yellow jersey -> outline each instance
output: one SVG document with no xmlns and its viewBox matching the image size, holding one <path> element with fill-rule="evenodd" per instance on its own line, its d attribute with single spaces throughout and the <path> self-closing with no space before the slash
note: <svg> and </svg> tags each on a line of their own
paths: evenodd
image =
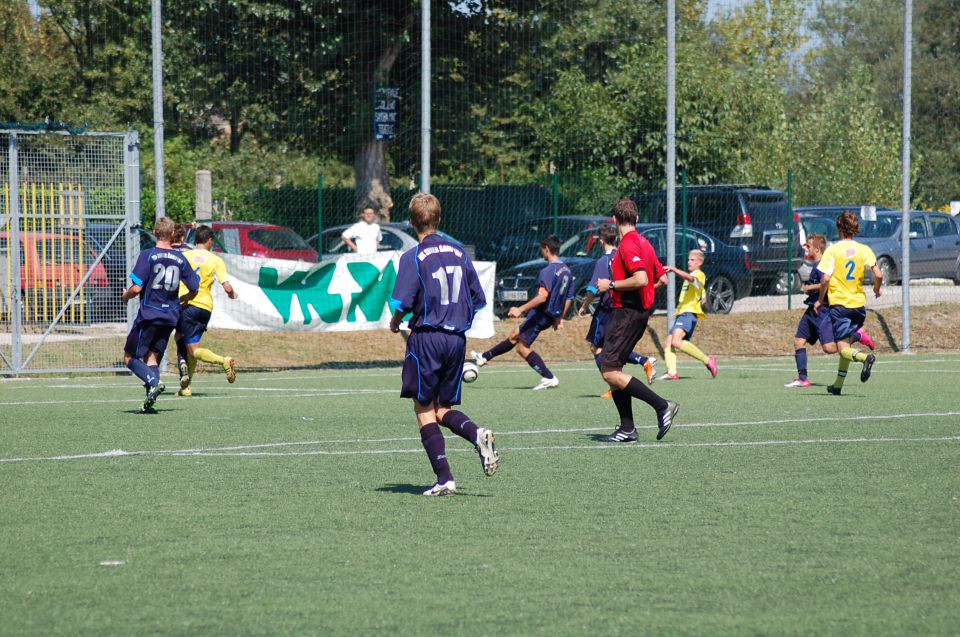
<svg viewBox="0 0 960 637">
<path fill-rule="evenodd" d="M 876 264 L 876 257 L 870 247 L 852 240 L 843 240 L 829 246 L 822 256 L 817 269 L 831 277 L 827 294 L 830 306 L 840 306 L 848 308 L 861 308 L 866 306 L 866 295 L 863 288 L 863 280 L 866 269 L 871 268 Z"/>
<path fill-rule="evenodd" d="M 222 284 L 228 282 L 228 276 L 224 261 L 217 255 L 209 250 L 194 249 L 183 252 L 184 256 L 198 275 L 200 279 L 198 294 L 187 304 L 213 312 L 213 300 L 211 289 L 215 279 Z M 187 293 L 186 287 L 181 283 L 179 293 L 181 297 Z"/>
<path fill-rule="evenodd" d="M 702 308 L 702 303 L 705 297 L 705 289 L 706 278 L 705 274 L 701 269 L 690 273 L 694 277 L 693 281 L 684 280 L 682 286 L 677 308 L 675 314 L 678 316 L 684 313 L 692 313 L 696 315 L 698 319 L 704 319 L 705 315 Z"/>
</svg>

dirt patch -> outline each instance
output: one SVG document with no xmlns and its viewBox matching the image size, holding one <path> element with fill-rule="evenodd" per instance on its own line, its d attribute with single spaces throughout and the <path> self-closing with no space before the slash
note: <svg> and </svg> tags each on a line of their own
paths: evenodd
<svg viewBox="0 0 960 637">
<path fill-rule="evenodd" d="M 395 366 L 401 363 L 405 350 L 404 339 L 386 330 L 357 332 L 287 333 L 210 330 L 203 343 L 215 352 L 237 357 L 245 369 L 281 369 L 318 367 Z M 801 310 L 743 314 L 711 315 L 696 328 L 695 343 L 705 352 L 724 357 L 761 357 L 793 354 L 792 339 Z M 960 350 L 956 337 L 960 332 L 960 313 L 957 305 L 941 304 L 913 308 L 911 314 L 911 350 L 921 353 Z M 568 322 L 561 331 L 543 333 L 534 346 L 547 361 L 592 361 L 585 339 L 590 318 L 578 318 Z M 899 307 L 876 310 L 868 310 L 867 328 L 876 342 L 878 353 L 901 351 L 901 313 Z M 666 331 L 666 317 L 660 313 L 651 320 L 652 329 L 644 338 L 636 350 L 662 358 L 662 338 Z M 468 340 L 468 349 L 483 350 L 507 336 L 518 325 L 515 320 L 496 322 L 496 336 L 490 340 Z M 515 355 L 504 360 L 519 360 Z"/>
</svg>

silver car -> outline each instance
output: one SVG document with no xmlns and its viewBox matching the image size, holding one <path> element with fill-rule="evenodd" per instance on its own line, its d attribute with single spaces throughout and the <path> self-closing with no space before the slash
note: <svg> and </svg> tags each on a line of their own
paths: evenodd
<svg viewBox="0 0 960 637">
<path fill-rule="evenodd" d="M 910 215 L 910 280 L 926 278 L 949 278 L 960 286 L 960 220 L 950 215 L 937 212 L 913 211 Z M 894 284 L 902 281 L 901 212 L 885 210 L 876 212 L 876 221 L 861 219 L 861 231 L 856 240 L 869 246 L 877 257 L 877 262 L 884 277 L 884 282 Z M 818 209 L 797 209 L 808 235 L 815 232 L 823 233 L 831 243 L 839 239 L 835 223 L 837 215 L 845 209 L 822 208 Z M 872 282 L 872 274 L 868 271 L 864 280 Z"/>
<path fill-rule="evenodd" d="M 419 240 L 416 231 L 410 223 L 405 222 L 395 222 L 379 223 L 383 238 L 377 251 L 405 251 L 417 245 Z M 322 234 L 322 243 L 323 249 L 321 260 L 334 258 L 352 251 L 342 239 L 341 235 L 353 224 L 344 224 L 325 229 Z M 441 231 L 436 233 L 454 243 L 462 245 L 460 241 Z M 315 246 L 317 235 L 313 235 L 305 241 L 308 245 Z M 472 256 L 471 246 L 465 246 L 466 252 Z"/>
</svg>

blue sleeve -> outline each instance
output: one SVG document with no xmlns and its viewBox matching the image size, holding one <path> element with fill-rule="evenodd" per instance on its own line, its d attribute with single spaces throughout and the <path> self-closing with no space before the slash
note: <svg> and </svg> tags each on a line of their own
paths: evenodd
<svg viewBox="0 0 960 637">
<path fill-rule="evenodd" d="M 413 308 L 417 293 L 421 287 L 416 259 L 417 247 L 404 253 L 399 260 L 397 276 L 394 289 L 389 304 L 392 311 L 407 311 Z"/>
<path fill-rule="evenodd" d="M 147 250 L 140 253 L 133 270 L 129 275 L 134 284 L 143 287 L 145 283 L 150 277 L 149 256 L 153 250 Z"/>
<path fill-rule="evenodd" d="M 589 283 L 586 289 L 597 297 L 598 294 L 597 283 L 600 278 L 609 278 L 609 268 L 608 264 L 609 260 L 606 255 L 599 257 L 596 263 Z"/>
</svg>

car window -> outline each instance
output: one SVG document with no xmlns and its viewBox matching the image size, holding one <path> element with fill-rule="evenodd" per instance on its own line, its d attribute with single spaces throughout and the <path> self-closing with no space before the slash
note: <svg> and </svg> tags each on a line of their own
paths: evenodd
<svg viewBox="0 0 960 637">
<path fill-rule="evenodd" d="M 944 216 L 932 215 L 929 218 L 932 228 L 932 236 L 937 237 L 941 237 L 952 236 L 958 234 L 957 224 L 956 224 L 955 220 Z"/>
<path fill-rule="evenodd" d="M 297 233 L 292 230 L 284 228 L 271 228 L 269 229 L 262 229 L 250 230 L 249 235 L 250 239 L 259 244 L 273 250 L 304 250 L 309 249 L 305 242 Z"/>
<path fill-rule="evenodd" d="M 922 216 L 920 217 L 912 218 L 910 224 L 910 230 L 911 238 L 923 238 L 927 236 L 926 225 Z"/>
<path fill-rule="evenodd" d="M 695 218 L 697 224 L 713 228 L 728 228 L 736 225 L 737 217 L 741 210 L 737 196 L 735 192 L 699 193 L 695 192 L 692 196 L 688 194 L 688 218 Z M 682 222 L 682 202 L 679 197 L 676 206 L 676 217 L 678 222 Z"/>
<path fill-rule="evenodd" d="M 829 241 L 837 241 L 839 237 L 836 229 L 836 225 L 834 221 L 826 218 L 815 217 L 803 219 L 802 221 L 807 237 L 815 233 L 823 234 Z"/>
<path fill-rule="evenodd" d="M 241 254 L 240 233 L 238 228 L 227 228 L 215 230 L 215 242 L 219 242 L 223 247 L 224 252 L 232 254 Z"/>
<path fill-rule="evenodd" d="M 754 227 L 768 225 L 785 224 L 789 223 L 790 213 L 785 197 L 781 192 L 776 194 L 750 194 L 745 197 L 746 208 L 751 217 L 751 222 Z M 734 219 L 737 212 L 734 212 Z"/>
<path fill-rule="evenodd" d="M 560 257 L 589 257 L 595 259 L 602 255 L 602 251 L 598 237 L 595 232 L 591 232 L 580 233 L 571 237 L 562 243 L 560 247 Z"/>
<path fill-rule="evenodd" d="M 711 252 L 710 244 L 706 237 L 701 234 L 688 229 L 685 233 L 682 229 L 678 229 L 676 233 L 676 253 L 678 261 L 685 262 L 686 255 L 691 250 L 698 249 L 706 253 Z"/>
<path fill-rule="evenodd" d="M 382 239 L 378 248 L 379 251 L 383 251 L 402 250 L 403 248 L 402 238 L 390 230 L 386 229 L 382 229 Z"/>
<path fill-rule="evenodd" d="M 643 233 L 642 234 L 651 244 L 654 249 L 655 253 L 662 262 L 666 259 L 665 238 L 664 240 L 665 235 L 662 230 L 650 230 Z"/>
<path fill-rule="evenodd" d="M 878 216 L 877 221 L 861 221 L 861 230 L 857 238 L 887 238 L 893 235 L 900 221 L 900 217 L 891 215 Z"/>
</svg>

